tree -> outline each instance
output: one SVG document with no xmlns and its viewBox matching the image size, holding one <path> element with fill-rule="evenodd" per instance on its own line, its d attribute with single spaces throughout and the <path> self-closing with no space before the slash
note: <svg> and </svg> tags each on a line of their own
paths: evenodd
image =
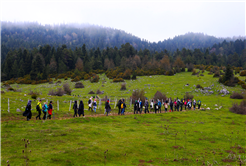
<svg viewBox="0 0 246 166">
<path fill-rule="evenodd" d="M 78 69 L 79 71 L 83 71 L 83 62 L 81 58 L 78 58 L 76 64 L 75 65 L 75 69 Z"/>
<path fill-rule="evenodd" d="M 49 68 L 51 74 L 53 74 L 57 73 L 57 63 L 55 59 L 54 55 L 53 55 L 50 61 Z"/>
<path fill-rule="evenodd" d="M 225 74 L 223 77 L 222 83 L 226 83 L 224 82 L 229 81 L 233 78 L 234 74 L 233 76 L 233 71 L 231 69 L 230 65 L 227 65 L 226 69 Z"/>
<path fill-rule="evenodd" d="M 160 67 L 166 71 L 169 71 L 171 68 L 169 58 L 167 55 L 165 55 L 160 62 Z"/>
</svg>

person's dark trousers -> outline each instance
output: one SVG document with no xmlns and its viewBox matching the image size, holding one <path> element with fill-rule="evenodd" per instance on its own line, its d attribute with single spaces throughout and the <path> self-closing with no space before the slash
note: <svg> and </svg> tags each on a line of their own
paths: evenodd
<svg viewBox="0 0 246 166">
<path fill-rule="evenodd" d="M 167 112 L 167 108 L 165 108 L 165 112 Z"/>
<path fill-rule="evenodd" d="M 175 111 L 177 111 L 177 106 L 175 106 Z"/>
<path fill-rule="evenodd" d="M 142 111 L 142 108 L 140 108 L 140 115 Z"/>
<path fill-rule="evenodd" d="M 47 118 L 50 119 L 51 119 L 51 115 L 49 114 Z"/>
<path fill-rule="evenodd" d="M 198 105 L 198 109 L 200 109 L 200 105 Z"/>
<path fill-rule="evenodd" d="M 134 110 L 134 114 L 138 114 L 138 111 L 136 110 Z"/>
<path fill-rule="evenodd" d="M 92 107 L 89 107 L 88 110 L 89 112 L 91 108 L 91 112 L 92 110 L 93 112 Z"/>
<path fill-rule="evenodd" d="M 72 117 L 75 117 L 76 116 L 77 118 L 77 110 L 74 110 L 74 116 Z"/>
<path fill-rule="evenodd" d="M 38 116 L 36 116 L 36 120 L 39 116 L 40 121 L 41 120 L 40 115 L 41 115 L 41 111 L 38 111 Z"/>
<path fill-rule="evenodd" d="M 179 104 L 177 107 L 177 111 L 179 111 Z"/>
<path fill-rule="evenodd" d="M 125 115 L 124 114 L 125 109 L 123 109 L 125 108 L 121 109 L 121 115 Z"/>
<path fill-rule="evenodd" d="M 84 113 L 80 114 L 79 113 L 79 118 L 81 114 L 82 115 L 84 116 Z"/>
<path fill-rule="evenodd" d="M 155 109 L 155 115 L 157 111 L 158 114 L 158 110 Z"/>
<path fill-rule="evenodd" d="M 145 115 L 148 111 L 149 114 L 149 112 L 148 108 L 145 108 Z"/>
<path fill-rule="evenodd" d="M 170 106 L 171 111 L 173 112 L 173 106 Z"/>
<path fill-rule="evenodd" d="M 180 111 L 182 111 L 182 107 L 184 106 L 181 106 Z"/>
<path fill-rule="evenodd" d="M 118 115 L 122 114 L 121 113 L 121 108 L 119 107 Z"/>
<path fill-rule="evenodd" d="M 161 107 L 159 107 L 158 110 L 159 113 L 161 113 Z"/>
<path fill-rule="evenodd" d="M 46 118 L 46 113 L 48 112 L 44 112 L 43 120 L 47 119 Z"/>
</svg>

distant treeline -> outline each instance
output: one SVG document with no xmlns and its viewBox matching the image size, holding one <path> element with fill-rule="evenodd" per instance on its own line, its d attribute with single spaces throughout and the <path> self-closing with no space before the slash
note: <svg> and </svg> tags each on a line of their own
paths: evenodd
<svg viewBox="0 0 246 166">
<path fill-rule="evenodd" d="M 157 43 L 155 42 L 151 43 L 146 40 L 142 40 L 139 38 L 133 35 L 120 30 L 93 25 L 89 25 L 83 24 L 56 25 L 52 26 L 48 25 L 43 26 L 37 23 L 21 23 L 1 22 L 1 38 L 2 54 L 1 59 L 3 63 L 5 58 L 8 51 L 21 48 L 22 49 L 26 49 L 30 51 L 34 48 L 38 48 L 47 44 L 56 49 L 59 47 L 62 47 L 62 44 L 66 44 L 66 48 L 74 50 L 80 47 L 84 44 L 86 45 L 87 49 L 98 48 L 101 50 L 106 49 L 111 47 L 115 47 L 120 48 L 122 44 L 130 43 L 136 50 L 144 49 L 148 49 L 152 53 L 167 50 L 172 53 L 178 49 L 182 50 L 183 48 L 193 50 L 199 48 L 201 52 L 205 52 L 207 47 L 211 48 L 214 44 L 218 45 L 213 47 L 219 52 L 227 51 L 226 53 L 232 54 L 236 52 L 240 54 L 236 49 L 233 52 L 233 45 L 228 46 L 226 49 L 223 47 L 224 50 L 220 50 L 219 42 L 223 42 L 224 39 L 206 35 L 202 33 L 188 33 L 184 35 L 177 36 L 172 39 L 163 40 Z M 228 38 L 227 41 L 231 41 L 236 40 Z M 231 51 L 233 53 L 228 53 Z"/>
<path fill-rule="evenodd" d="M 245 42 L 239 40 L 234 43 L 234 51 L 239 51 L 239 53 L 235 52 L 228 55 L 218 52 L 217 48 L 211 50 L 206 49 L 204 53 L 199 49 L 190 50 L 184 48 L 181 50 L 177 49 L 175 52 L 171 53 L 166 50 L 158 52 L 156 51 L 152 53 L 147 49 L 137 51 L 130 43 L 122 44 L 120 48 L 113 47 L 101 50 L 99 48 L 95 49 L 87 49 L 85 44 L 81 47 L 79 47 L 74 50 L 68 48 L 65 44 L 57 48 L 49 46 L 51 45 L 40 46 L 39 49 L 33 48 L 30 52 L 26 49 L 10 50 L 7 55 L 2 65 L 2 73 L 1 77 L 3 81 L 13 78 L 22 77 L 29 74 L 31 80 L 46 80 L 49 76 L 56 77 L 60 74 L 70 71 L 82 76 L 77 79 L 83 79 L 86 73 L 91 73 L 85 77 L 93 76 L 92 72 L 106 72 L 107 76 L 109 71 L 116 71 L 113 75 L 117 76 L 117 74 L 122 73 L 122 74 L 126 71 L 132 75 L 135 71 L 144 75 L 153 74 L 162 74 L 171 75 L 176 72 L 184 71 L 184 67 L 189 67 L 193 65 L 204 65 L 208 66 L 212 65 L 217 66 L 225 66 L 229 64 L 233 66 L 246 68 L 246 50 L 241 47 L 238 50 L 237 44 L 241 44 Z M 219 51 L 226 51 L 230 50 L 227 45 L 231 46 L 230 43 L 225 42 L 218 47 Z M 222 47 L 227 47 L 228 49 L 221 50 Z"/>
</svg>

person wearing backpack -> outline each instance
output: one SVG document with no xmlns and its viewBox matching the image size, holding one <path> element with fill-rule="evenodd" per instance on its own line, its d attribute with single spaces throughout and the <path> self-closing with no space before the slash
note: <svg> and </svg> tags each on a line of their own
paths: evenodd
<svg viewBox="0 0 246 166">
<path fill-rule="evenodd" d="M 27 121 L 29 121 L 30 120 L 32 116 L 31 107 L 31 102 L 33 101 L 29 100 L 26 107 L 24 113 L 23 111 L 23 116 L 26 116 L 27 117 Z"/>
<path fill-rule="evenodd" d="M 124 115 L 125 110 L 126 106 L 125 104 L 125 100 L 123 99 L 121 106 L 121 115 Z"/>
<path fill-rule="evenodd" d="M 53 110 L 52 101 L 50 101 L 48 112 L 48 118 L 51 119 L 52 112 Z"/>
<path fill-rule="evenodd" d="M 164 102 L 165 113 L 167 113 L 168 104 L 167 100 L 166 102 Z"/>
<path fill-rule="evenodd" d="M 96 98 L 93 103 L 93 109 L 96 114 L 97 105 Z"/>
<path fill-rule="evenodd" d="M 149 114 L 148 105 L 148 101 L 146 97 L 145 104 L 145 115 L 147 111 Z"/>
<path fill-rule="evenodd" d="M 92 96 L 88 101 L 88 108 L 89 106 L 88 110 L 89 112 L 91 108 L 91 111 L 93 111 L 92 108 Z"/>
<path fill-rule="evenodd" d="M 177 109 L 177 102 L 175 98 L 174 100 L 175 112 Z"/>
<path fill-rule="evenodd" d="M 161 105 L 162 105 L 160 100 L 158 98 L 158 112 L 162 113 L 161 112 Z"/>
<path fill-rule="evenodd" d="M 39 120 L 41 120 L 41 116 L 40 118 L 41 114 L 42 107 L 41 103 L 41 100 L 39 100 L 36 106 L 36 110 L 38 111 L 38 116 L 36 116 L 36 121 L 39 116 Z"/>
<path fill-rule="evenodd" d="M 76 99 L 75 102 L 73 106 L 74 112 L 73 118 L 74 117 L 76 116 L 77 118 L 77 113 L 78 107 Z"/>
<path fill-rule="evenodd" d="M 46 114 L 47 116 L 48 107 L 46 101 L 42 107 L 42 110 L 44 114 L 43 119 L 43 120 L 47 119 Z"/>
<path fill-rule="evenodd" d="M 139 104 L 140 110 L 139 108 L 140 114 L 141 114 L 143 107 L 142 101 L 140 99 Z"/>
<path fill-rule="evenodd" d="M 181 103 L 180 99 L 177 98 L 177 111 L 179 111 L 179 106 L 180 108 Z"/>
<path fill-rule="evenodd" d="M 187 103 L 187 102 L 184 98 L 184 105 L 186 111 Z"/>
<path fill-rule="evenodd" d="M 107 114 L 106 115 L 107 117 L 108 115 L 111 110 L 110 104 L 109 103 L 109 99 L 107 99 L 107 102 L 105 104 L 105 109 Z"/>
<path fill-rule="evenodd" d="M 150 107 L 151 111 L 153 111 L 154 107 L 154 102 L 155 101 L 151 100 Z"/>
<path fill-rule="evenodd" d="M 198 101 L 198 109 L 200 109 L 201 103 L 200 98 Z"/>
<path fill-rule="evenodd" d="M 121 99 L 120 99 L 117 104 L 118 108 L 118 115 L 120 115 L 121 111 L 121 106 L 122 102 Z"/>
<path fill-rule="evenodd" d="M 193 106 L 195 111 L 196 105 L 196 100 L 194 98 L 193 102 Z"/>
<path fill-rule="evenodd" d="M 136 100 L 134 104 L 134 115 L 135 113 L 138 114 L 139 104 L 137 100 Z"/>
<path fill-rule="evenodd" d="M 157 111 L 158 114 L 159 107 L 157 102 L 154 102 L 155 115 Z"/>
<path fill-rule="evenodd" d="M 174 101 L 170 100 L 170 109 L 173 113 L 173 102 Z"/>
<path fill-rule="evenodd" d="M 180 111 L 182 111 L 183 110 L 184 100 L 185 99 L 181 100 L 180 105 Z"/>
<path fill-rule="evenodd" d="M 80 118 L 80 115 L 83 115 L 84 118 L 84 105 L 82 100 L 81 99 L 79 106 L 78 113 Z"/>
</svg>

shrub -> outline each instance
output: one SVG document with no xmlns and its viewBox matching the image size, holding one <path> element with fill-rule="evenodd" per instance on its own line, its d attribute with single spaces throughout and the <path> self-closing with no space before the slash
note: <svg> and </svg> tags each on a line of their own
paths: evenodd
<svg viewBox="0 0 246 166">
<path fill-rule="evenodd" d="M 55 83 L 57 84 L 61 84 L 61 81 L 60 80 Z"/>
<path fill-rule="evenodd" d="M 196 70 L 194 69 L 193 68 L 192 75 L 196 75 Z"/>
<path fill-rule="evenodd" d="M 95 83 L 93 82 L 97 83 L 99 80 L 99 76 L 94 73 L 93 73 L 91 78 L 90 81 L 91 83 Z"/>
<path fill-rule="evenodd" d="M 243 95 L 240 94 L 236 92 L 235 92 L 229 97 L 232 99 L 243 99 L 244 98 Z"/>
<path fill-rule="evenodd" d="M 214 77 L 220 77 L 220 72 L 218 71 L 217 70 L 213 76 Z"/>
<path fill-rule="evenodd" d="M 98 89 L 96 93 L 97 94 L 103 94 L 103 92 L 102 92 Z"/>
<path fill-rule="evenodd" d="M 38 95 L 34 93 L 31 95 L 31 98 L 36 99 Z"/>
<path fill-rule="evenodd" d="M 9 91 L 15 91 L 15 89 L 10 86 L 6 89 Z"/>
<path fill-rule="evenodd" d="M 146 97 L 145 96 L 144 97 L 145 93 L 144 89 L 140 90 L 139 89 L 135 90 L 132 94 L 132 103 L 136 102 L 134 101 L 139 99 L 143 102 L 143 106 L 144 105 Z"/>
<path fill-rule="evenodd" d="M 153 99 L 155 100 L 159 99 L 161 102 L 163 100 L 164 102 L 167 98 L 165 94 L 160 92 L 161 91 L 157 91 L 154 96 Z"/>
<path fill-rule="evenodd" d="M 125 81 L 121 78 L 115 78 L 114 77 L 113 82 L 123 82 Z"/>
<path fill-rule="evenodd" d="M 77 82 L 82 79 L 78 76 L 75 77 L 75 78 L 70 81 L 73 82 Z"/>
<path fill-rule="evenodd" d="M 188 66 L 187 64 L 188 72 L 192 72 L 194 67 L 194 65 L 193 64 L 189 64 Z"/>
<path fill-rule="evenodd" d="M 65 78 L 64 76 L 64 80 L 67 80 L 68 79 L 67 75 Z"/>
<path fill-rule="evenodd" d="M 63 88 L 66 94 L 71 95 L 72 90 L 70 89 L 70 85 L 68 83 L 64 83 L 66 84 L 63 84 Z"/>
<path fill-rule="evenodd" d="M 171 76 L 175 75 L 174 74 L 173 70 L 169 70 L 171 71 L 168 71 L 164 74 L 170 76 Z"/>
<path fill-rule="evenodd" d="M 95 92 L 91 91 L 87 94 L 95 94 Z"/>
<path fill-rule="evenodd" d="M 246 89 L 246 84 L 243 84 L 241 85 L 243 89 Z"/>
<path fill-rule="evenodd" d="M 135 80 L 136 78 L 136 73 L 134 72 L 133 71 L 132 80 Z"/>
<path fill-rule="evenodd" d="M 199 83 L 198 85 L 197 83 L 196 88 L 200 88 L 203 89 L 203 88 Z"/>
<path fill-rule="evenodd" d="M 246 70 L 245 70 L 241 72 L 240 75 L 241 76 L 246 76 Z"/>
<path fill-rule="evenodd" d="M 58 88 L 56 94 L 56 96 L 63 96 L 65 93 L 64 89 L 63 91 L 62 88 Z"/>
<path fill-rule="evenodd" d="M 78 82 L 75 84 L 75 88 L 84 88 L 84 87 L 83 83 L 79 82 Z"/>
<path fill-rule="evenodd" d="M 192 95 L 188 92 L 187 91 L 184 97 L 186 99 L 191 99 L 191 100 L 195 97 Z"/>
<path fill-rule="evenodd" d="M 51 89 L 48 94 L 48 95 L 55 96 L 56 96 L 56 91 L 53 89 Z"/>
<path fill-rule="evenodd" d="M 202 74 L 200 74 L 200 76 L 205 76 Z"/>
<path fill-rule="evenodd" d="M 53 84 L 53 81 L 50 81 L 49 84 Z"/>
<path fill-rule="evenodd" d="M 2 91 L 1 90 L 1 94 L 4 94 L 6 92 Z"/>
<path fill-rule="evenodd" d="M 242 80 L 239 80 L 238 85 L 246 84 L 242 81 Z"/>
<path fill-rule="evenodd" d="M 126 84 L 124 83 L 121 84 L 121 89 L 119 90 L 126 90 Z"/>
<path fill-rule="evenodd" d="M 240 104 L 239 106 L 237 103 L 234 103 L 232 107 L 231 106 L 230 111 L 237 114 L 241 114 L 246 115 L 246 100 L 243 100 Z"/>
</svg>

